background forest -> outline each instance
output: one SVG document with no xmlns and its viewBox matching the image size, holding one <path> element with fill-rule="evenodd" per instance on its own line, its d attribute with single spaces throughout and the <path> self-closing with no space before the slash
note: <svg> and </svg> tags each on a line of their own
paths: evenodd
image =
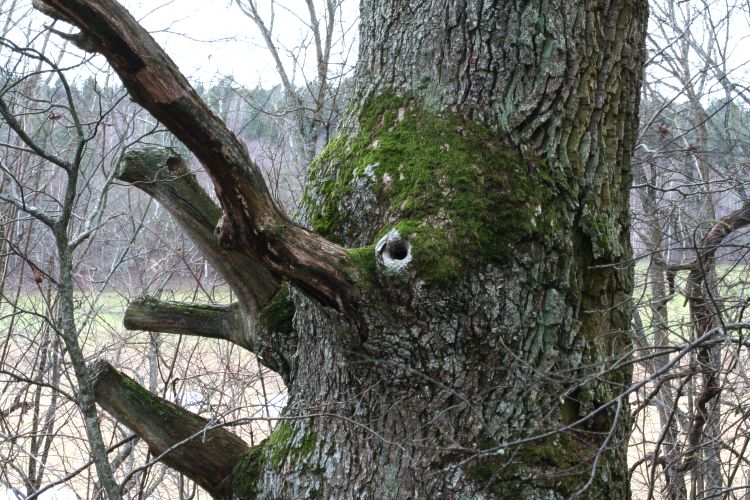
<svg viewBox="0 0 750 500">
<path fill-rule="evenodd" d="M 158 460 L 139 439 L 102 412 L 102 434 L 97 438 L 73 398 L 90 383 L 83 374 L 95 360 L 105 359 L 152 391 L 238 433 L 251 445 L 269 435 L 285 402 L 284 384 L 249 353 L 229 342 L 130 329 L 126 305 L 139 297 L 228 305 L 233 300 L 227 287 L 165 209 L 147 195 L 124 184 L 118 159 L 134 147 L 169 146 L 186 160 L 191 172 L 169 172 L 176 177 L 193 175 L 211 193 L 210 182 L 190 153 L 128 97 L 112 72 L 97 58 L 86 59 L 55 35 L 60 28 L 34 13 L 26 1 L 3 1 L 0 12 L 0 498 L 94 498 L 102 494 L 94 467 L 98 447 L 106 452 L 127 498 L 207 498 L 207 494 Z M 641 127 L 634 163 L 631 201 L 634 256 L 635 278 L 633 337 L 634 386 L 628 388 L 634 425 L 630 441 L 631 482 L 635 498 L 750 498 L 750 345 L 745 335 L 748 327 L 750 236 L 750 151 L 750 3 L 739 0 L 652 0 L 646 76 L 641 98 Z M 219 117 L 235 132 L 258 162 L 278 203 L 290 214 L 295 214 L 311 160 L 335 134 L 347 102 L 355 27 L 341 18 L 343 0 L 311 1 L 297 19 L 302 35 L 293 45 L 283 45 L 275 31 L 275 9 L 287 11 L 282 2 L 260 9 L 254 0 L 240 0 L 228 7 L 242 15 L 259 42 L 247 51 L 267 51 L 276 65 L 278 85 L 250 86 L 222 74 L 194 81 L 194 86 Z M 696 270 L 705 271 L 706 283 L 696 282 Z"/>
</svg>

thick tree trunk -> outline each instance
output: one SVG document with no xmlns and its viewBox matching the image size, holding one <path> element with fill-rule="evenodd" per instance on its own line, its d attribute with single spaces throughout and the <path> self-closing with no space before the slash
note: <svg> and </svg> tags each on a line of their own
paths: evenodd
<svg viewBox="0 0 750 500">
<path fill-rule="evenodd" d="M 629 493 L 625 447 L 629 428 L 628 400 L 621 394 L 630 381 L 628 360 L 631 280 L 627 201 L 642 67 L 646 1 L 618 0 L 498 2 L 371 0 L 362 1 L 360 61 L 356 80 L 357 100 L 340 137 L 329 145 L 313 166 L 301 218 L 318 235 L 289 222 L 275 209 L 247 153 L 199 101 L 170 60 L 134 22 L 109 0 L 37 0 L 47 12 L 80 26 L 86 36 L 73 38 L 80 46 L 105 53 L 134 98 L 156 116 L 194 151 L 211 175 L 225 213 L 218 227 L 221 246 L 241 253 L 290 282 L 288 298 L 278 296 L 259 311 L 255 342 L 281 351 L 290 401 L 273 435 L 236 464 L 232 493 L 236 498 L 440 498 L 566 498 L 580 492 L 587 498 L 627 498 Z M 118 419 L 127 416 L 111 405 Z"/>
<path fill-rule="evenodd" d="M 343 133 L 319 158 L 311 174 L 302 216 L 313 228 L 342 246 L 359 247 L 363 265 L 371 269 L 371 283 L 356 320 L 334 316 L 301 294 L 295 294 L 295 325 L 300 337 L 286 416 L 317 416 L 282 423 L 269 441 L 260 464 L 263 472 L 252 490 L 267 498 L 320 496 L 392 498 L 454 496 L 565 498 L 586 487 L 585 498 L 626 498 L 629 494 L 625 448 L 629 426 L 627 402 L 617 397 L 630 380 L 629 369 L 614 366 L 617 355 L 628 348 L 630 278 L 627 207 L 630 159 L 635 131 L 646 7 L 644 2 L 526 2 L 521 10 L 509 2 L 498 5 L 446 0 L 433 2 L 363 2 L 357 107 Z"/>
</svg>

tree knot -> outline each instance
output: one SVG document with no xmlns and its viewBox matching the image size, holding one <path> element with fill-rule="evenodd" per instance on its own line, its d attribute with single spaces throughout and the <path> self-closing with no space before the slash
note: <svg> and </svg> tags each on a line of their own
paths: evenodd
<svg viewBox="0 0 750 500">
<path fill-rule="evenodd" d="M 411 245 L 408 241 L 401 236 L 398 231 L 394 228 L 381 238 L 375 246 L 377 268 L 382 277 L 394 277 L 407 276 L 406 272 L 409 264 L 412 260 Z"/>
<path fill-rule="evenodd" d="M 221 247 L 228 250 L 235 248 L 237 241 L 237 236 L 238 230 L 236 225 L 232 218 L 225 212 L 220 218 L 214 231 L 214 233 Z"/>
</svg>

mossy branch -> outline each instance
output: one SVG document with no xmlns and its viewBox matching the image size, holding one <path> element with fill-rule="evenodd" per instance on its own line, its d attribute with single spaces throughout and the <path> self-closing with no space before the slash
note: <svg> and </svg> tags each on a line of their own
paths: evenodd
<svg viewBox="0 0 750 500">
<path fill-rule="evenodd" d="M 129 303 L 123 319 L 124 327 L 129 330 L 140 330 L 227 340 L 256 354 L 260 362 L 280 375 L 287 383 L 291 374 L 291 360 L 296 350 L 296 337 L 293 326 L 294 305 L 289 296 L 288 284 L 284 283 L 258 314 L 256 320 L 248 320 L 239 304 L 223 305 L 198 304 L 169 301 L 162 301 L 152 297 L 139 297 Z"/>
<path fill-rule="evenodd" d="M 129 303 L 124 316 L 123 323 L 127 330 L 140 330 L 229 340 L 253 352 L 253 347 L 249 337 L 246 333 L 245 323 L 239 304 L 225 305 L 208 305 L 166 301 L 161 301 L 152 297 L 140 297 Z"/>
<path fill-rule="evenodd" d="M 250 449 L 245 442 L 232 433 L 222 428 L 211 428 L 209 421 L 149 392 L 129 377 L 116 370 L 108 362 L 100 361 L 92 367 L 91 375 L 97 402 L 119 422 L 126 426 L 145 441 L 155 456 L 162 456 L 162 462 L 190 478 L 206 490 L 215 498 L 232 498 L 233 468 Z"/>
</svg>

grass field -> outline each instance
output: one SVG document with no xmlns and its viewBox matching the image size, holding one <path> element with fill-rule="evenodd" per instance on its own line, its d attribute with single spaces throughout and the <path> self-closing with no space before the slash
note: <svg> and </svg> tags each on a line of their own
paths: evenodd
<svg viewBox="0 0 750 500">
<path fill-rule="evenodd" d="M 75 296 L 80 342 L 90 360 L 105 358 L 155 392 L 209 418 L 233 419 L 250 416 L 252 424 L 234 428 L 248 443 L 256 443 L 270 432 L 285 401 L 284 387 L 276 376 L 260 367 L 249 353 L 223 341 L 124 331 L 122 320 L 130 296 L 113 290 L 98 294 L 80 293 Z M 20 295 L 14 308 L 5 300 L 0 305 L 0 327 L 5 333 L 2 356 L 4 374 L 0 374 L 0 409 L 9 407 L 17 400 L 26 398 L 38 406 L 42 417 L 49 413 L 54 417 L 46 466 L 50 469 L 45 481 L 52 481 L 84 465 L 89 452 L 75 404 L 63 398 L 53 401 L 53 388 L 45 388 L 37 393 L 32 385 L 14 379 L 13 374 L 42 380 L 67 394 L 73 394 L 76 386 L 60 346 L 45 318 L 54 317 L 55 306 L 45 291 L 28 290 Z M 13 441 L 0 442 L 0 454 L 13 460 L 20 470 L 27 470 L 32 459 L 21 451 L 31 446 L 35 429 L 33 413 L 17 412 L 4 421 L 3 431 L 17 436 Z M 744 266 L 719 265 L 717 269 L 719 293 L 724 303 L 723 314 L 727 321 L 736 321 L 745 302 L 748 269 Z M 658 414 L 652 406 L 637 415 L 629 449 L 630 462 L 635 463 L 652 451 L 661 431 Z M 683 294 L 686 273 L 682 272 L 676 279 L 676 294 L 668 303 L 670 341 L 679 344 L 690 338 L 690 314 Z M 640 262 L 635 269 L 634 305 L 641 318 L 647 339 L 653 340 L 647 264 Z M 154 487 L 150 498 L 173 498 L 180 483 L 179 476 L 159 465 L 144 478 L 144 485 Z M 648 462 L 635 470 L 633 478 L 634 498 L 648 498 L 647 477 L 651 470 Z M 93 470 L 89 468 L 66 483 L 85 498 L 93 486 Z M 182 301 L 208 302 L 208 294 L 184 288 L 161 298 Z M 728 430 L 725 436 L 728 446 L 746 432 L 744 424 L 736 419 L 725 422 Z M 122 439 L 128 432 L 105 416 L 105 432 L 110 443 Z M 147 449 L 139 444 L 122 469 L 136 467 L 149 459 Z M 222 304 L 232 301 L 228 293 L 214 290 L 211 299 Z M 49 359 L 43 373 L 39 373 L 39 360 L 45 348 Z M 731 375 L 736 386 L 748 387 L 735 370 Z M 690 411 L 691 400 L 687 397 L 680 404 L 683 411 Z M 735 485 L 742 486 L 745 472 L 735 475 Z M 60 376 L 55 380 L 50 366 L 57 362 Z M 635 379 L 645 377 L 644 371 L 636 366 Z M 744 401 L 727 397 L 735 405 Z M 209 498 L 200 491 L 195 498 Z M 733 459 L 727 450 L 727 464 Z M 642 395 L 633 394 L 634 403 Z M 645 391 L 655 386 L 650 382 Z"/>
</svg>

